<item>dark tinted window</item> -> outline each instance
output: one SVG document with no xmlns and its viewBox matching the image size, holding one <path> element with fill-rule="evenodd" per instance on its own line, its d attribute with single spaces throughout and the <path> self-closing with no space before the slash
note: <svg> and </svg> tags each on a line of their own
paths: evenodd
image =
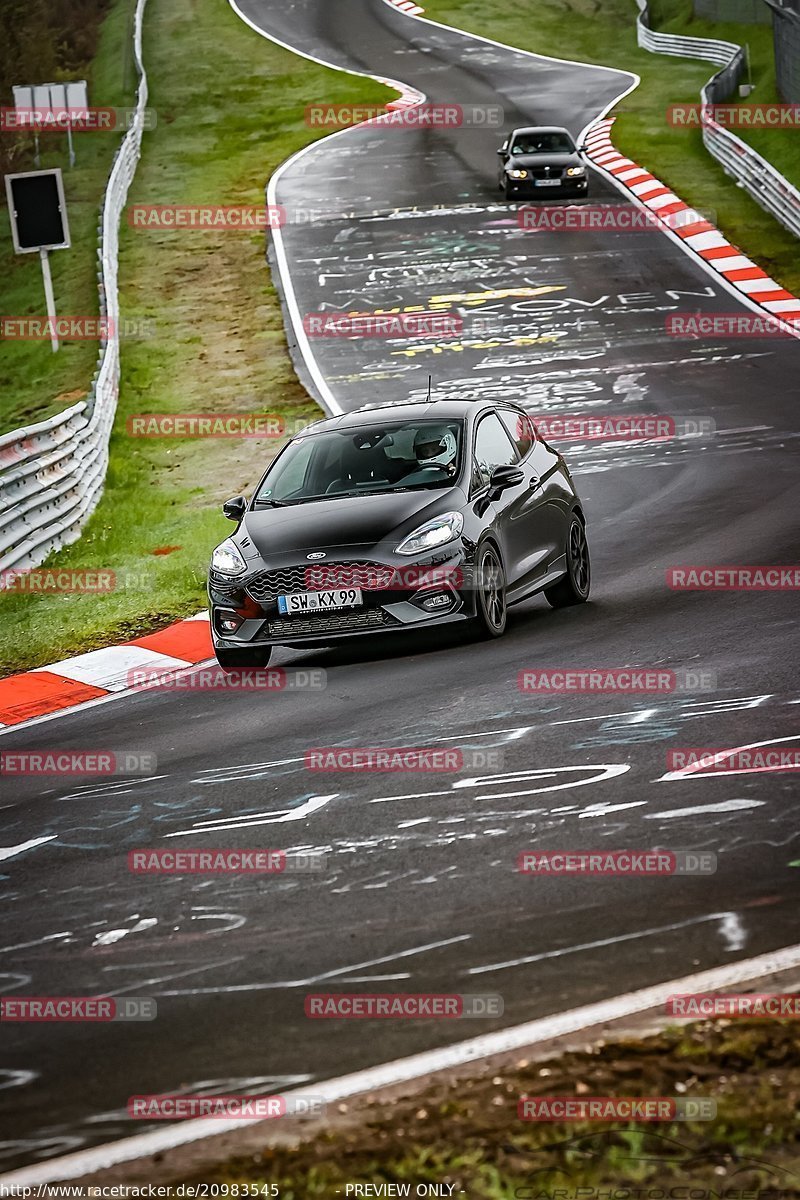
<svg viewBox="0 0 800 1200">
<path fill-rule="evenodd" d="M 294 504 L 330 497 L 413 488 L 443 488 L 451 486 L 459 471 L 464 424 L 459 420 L 438 421 L 422 419 L 411 421 L 387 421 L 356 428 L 346 427 L 298 438 L 287 446 L 268 471 L 255 497 L 255 503 Z"/>
<path fill-rule="evenodd" d="M 527 455 L 535 439 L 534 428 L 531 418 L 525 414 L 521 414 L 505 409 L 499 409 L 499 415 L 510 436 L 514 442 L 521 457 Z"/>
<path fill-rule="evenodd" d="M 571 153 L 575 151 L 575 146 L 570 137 L 565 133 L 549 132 L 550 133 L 522 134 L 515 139 L 511 149 L 511 154 L 534 154 Z"/>
<path fill-rule="evenodd" d="M 501 422 L 493 413 L 481 419 L 477 429 L 475 449 L 475 458 L 482 485 L 488 484 L 493 470 L 500 465 L 512 465 L 518 461 L 518 455 Z"/>
</svg>

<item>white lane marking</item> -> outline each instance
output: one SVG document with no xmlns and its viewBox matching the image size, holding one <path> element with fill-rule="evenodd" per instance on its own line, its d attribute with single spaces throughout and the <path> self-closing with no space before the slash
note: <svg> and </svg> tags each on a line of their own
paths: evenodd
<svg viewBox="0 0 800 1200">
<path fill-rule="evenodd" d="M 471 968 L 467 971 L 467 975 L 480 975 L 551 959 L 561 958 L 574 953 L 600 948 L 645 938 L 659 934 L 667 933 L 709 922 L 725 922 L 732 914 L 724 912 L 705 915 L 670 924 L 565 947 L 536 954 L 493 963 Z"/>
<path fill-rule="evenodd" d="M 13 1070 L 13 1069 L 2 1068 L 0 1071 L 0 1090 L 8 1089 L 20 1086 L 24 1086 L 33 1081 L 38 1077 L 38 1073 L 32 1070 L 22 1069 Z"/>
<path fill-rule="evenodd" d="M 738 913 L 731 912 L 724 917 L 719 930 L 720 934 L 727 944 L 726 949 L 730 952 L 735 952 L 744 948 L 747 940 L 747 933 Z"/>
<path fill-rule="evenodd" d="M 786 736 L 723 749 L 660 777 L 656 782 L 668 780 L 683 779 L 692 776 L 707 778 L 750 773 L 754 773 L 753 769 L 743 768 L 739 770 L 723 771 L 705 771 L 706 767 L 713 766 L 738 752 L 786 742 L 798 741 L 800 734 Z M 759 769 L 756 773 L 765 773 L 766 769 Z"/>
<path fill-rule="evenodd" d="M 143 993 L 146 988 L 167 982 L 231 965 L 239 964 L 242 960 L 242 956 L 236 956 L 230 958 L 177 972 L 136 981 L 132 984 L 119 988 L 113 988 L 105 992 L 103 996 L 117 997 L 130 992 Z M 132 970 L 144 970 L 146 966 L 158 964 L 132 964 L 118 969 Z M 113 970 L 119 968 L 110 967 L 106 970 Z"/>
<path fill-rule="evenodd" d="M 135 933 L 153 927 L 158 924 L 158 918 L 142 918 L 129 928 L 122 928 L 103 931 L 96 934 L 93 946 L 102 946 L 111 945 L 119 941 L 131 933 Z"/>
<path fill-rule="evenodd" d="M 644 817 L 652 820 L 712 813 L 731 812 L 755 808 L 764 805 L 764 801 L 748 799 L 733 799 L 713 804 L 692 806 L 649 814 Z"/>
<path fill-rule="evenodd" d="M 603 817 L 607 814 L 632 808 L 646 805 L 648 801 L 640 801 L 615 804 L 598 804 L 590 806 L 577 814 L 579 819 Z"/>
<path fill-rule="evenodd" d="M 58 835 L 49 835 L 32 839 L 12 847 L 0 847 L 0 861 L 9 859 L 29 849 L 56 839 Z"/>
<path fill-rule="evenodd" d="M 281 809 L 269 814 L 259 814 L 261 819 L 244 818 L 240 820 L 229 818 L 226 822 L 216 821 L 212 823 L 199 822 L 188 830 L 177 831 L 163 835 L 167 838 L 196 835 L 257 826 L 273 823 L 283 823 L 301 820 L 323 807 L 336 797 L 338 793 L 313 797 L 295 809 Z"/>
<path fill-rule="evenodd" d="M 31 948 L 51 942 L 71 938 L 73 935 L 71 931 L 66 931 L 48 935 L 41 938 L 31 941 L 8 946 L 0 947 L 0 953 L 8 953 L 23 949 Z"/>
<path fill-rule="evenodd" d="M 372 798 L 370 804 L 443 796 L 458 797 L 457 789 L 486 787 L 487 784 L 542 779 L 564 772 L 599 771 L 603 773 L 591 777 L 525 790 L 505 792 L 493 792 L 478 796 L 477 800 L 507 798 L 526 795 L 532 795 L 601 782 L 618 776 L 630 770 L 630 764 L 589 764 L 581 765 L 543 768 L 466 779 L 454 782 L 449 789 Z"/>
<path fill-rule="evenodd" d="M 330 1104 L 492 1056 L 530 1046 L 663 1007 L 671 995 L 716 992 L 800 966 L 800 944 L 783 949 L 658 984 L 564 1012 L 551 1015 L 434 1050 L 427 1051 L 313 1085 L 314 1093 Z M 221 1122 L 214 1119 L 187 1121 L 20 1169 L 0 1177 L 0 1183 L 27 1186 L 76 1179 L 99 1170 L 257 1123 L 255 1119 Z"/>
<path fill-rule="evenodd" d="M 632 725 L 646 722 L 653 716 L 657 714 L 658 710 L 656 709 L 645 709 L 637 713 L 628 720 L 627 724 Z"/>
<path fill-rule="evenodd" d="M 178 989 L 163 991 L 158 994 L 168 996 L 208 994 L 225 994 L 229 993 L 303 987 L 339 977 L 350 975 L 353 971 L 359 971 L 465 941 L 470 940 L 472 935 L 464 934 L 401 951 L 392 954 L 330 970 L 304 979 L 277 981 L 182 990 Z"/>
<path fill-rule="evenodd" d="M 411 972 L 401 972 L 392 974 L 367 975 L 340 977 L 340 982 L 344 983 L 375 982 L 382 982 L 399 981 L 411 978 Z"/>
</svg>

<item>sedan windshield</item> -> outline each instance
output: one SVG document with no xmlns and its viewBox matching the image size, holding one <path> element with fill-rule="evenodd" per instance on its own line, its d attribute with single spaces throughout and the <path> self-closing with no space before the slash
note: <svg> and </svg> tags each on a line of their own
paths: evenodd
<svg viewBox="0 0 800 1200">
<path fill-rule="evenodd" d="M 255 505 L 280 506 L 338 497 L 426 488 L 436 489 L 452 486 L 460 468 L 464 425 L 461 421 L 434 421 L 416 420 L 346 428 L 299 437 L 288 445 L 268 471 L 255 496 Z"/>
<path fill-rule="evenodd" d="M 518 136 L 513 143 L 511 150 L 511 155 L 528 154 L 550 154 L 573 153 L 575 149 L 574 143 L 566 133 L 554 132 L 547 133 L 525 134 Z"/>
</svg>

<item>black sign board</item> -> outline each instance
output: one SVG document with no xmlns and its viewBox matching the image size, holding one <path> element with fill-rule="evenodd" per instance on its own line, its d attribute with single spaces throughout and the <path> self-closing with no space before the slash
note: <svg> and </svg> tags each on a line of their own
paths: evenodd
<svg viewBox="0 0 800 1200">
<path fill-rule="evenodd" d="M 66 248 L 71 244 L 61 174 L 59 168 L 34 172 L 6 175 L 6 188 L 15 252 L 20 253 Z"/>
</svg>

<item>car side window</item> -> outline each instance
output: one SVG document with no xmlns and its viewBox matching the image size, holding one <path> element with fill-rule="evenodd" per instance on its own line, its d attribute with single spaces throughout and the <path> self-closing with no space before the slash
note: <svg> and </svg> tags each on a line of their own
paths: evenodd
<svg viewBox="0 0 800 1200">
<path fill-rule="evenodd" d="M 525 457 L 529 452 L 535 440 L 535 434 L 532 419 L 525 414 L 518 413 L 509 409 L 499 409 L 498 414 L 510 436 L 514 442 L 521 458 Z"/>
<path fill-rule="evenodd" d="M 488 485 L 493 470 L 499 466 L 516 464 L 519 456 L 503 425 L 495 413 L 491 413 L 481 419 L 478 425 L 475 438 L 475 459 L 481 487 Z"/>
</svg>

